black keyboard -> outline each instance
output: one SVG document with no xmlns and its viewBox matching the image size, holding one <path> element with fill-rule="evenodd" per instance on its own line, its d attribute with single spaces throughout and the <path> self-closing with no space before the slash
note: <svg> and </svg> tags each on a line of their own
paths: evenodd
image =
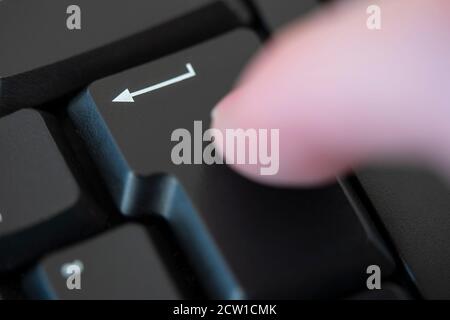
<svg viewBox="0 0 450 320">
<path fill-rule="evenodd" d="M 204 164 L 178 165 L 170 160 L 174 144 L 171 135 L 178 127 L 194 132 L 196 120 L 208 129 L 211 109 L 233 86 L 243 68 L 270 35 L 292 19 L 302 17 L 326 4 L 317 0 L 129 0 L 124 2 L 101 0 L 77 0 L 75 8 L 71 0 L 2 0 L 0 7 L 0 299 L 355 299 L 374 300 L 393 299 L 450 298 L 450 200 L 448 187 L 429 173 L 405 168 L 363 169 L 330 185 L 312 189 L 282 189 L 258 185 L 238 175 L 225 166 Z M 81 15 L 79 30 L 76 21 L 65 21 L 78 10 Z"/>
</svg>

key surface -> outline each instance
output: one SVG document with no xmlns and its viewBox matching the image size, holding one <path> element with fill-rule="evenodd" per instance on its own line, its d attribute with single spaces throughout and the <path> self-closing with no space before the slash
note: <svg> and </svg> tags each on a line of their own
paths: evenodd
<svg viewBox="0 0 450 320">
<path fill-rule="evenodd" d="M 182 294 L 158 252 L 157 241 L 152 232 L 136 224 L 130 224 L 111 231 L 71 247 L 59 251 L 44 258 L 27 277 L 25 281 L 25 287 L 30 296 L 34 298 L 47 299 L 79 300 L 102 299 L 108 300 L 113 299 L 181 299 Z M 79 288 L 74 278 L 68 278 L 78 270 L 67 269 L 71 266 L 79 266 L 80 274 Z"/>
<path fill-rule="evenodd" d="M 2 0 L 0 4 L 0 42 L 2 46 L 0 53 L 0 113 L 9 112 L 18 108 L 35 106 L 66 94 L 104 76 L 155 58 L 248 22 L 250 17 L 238 0 L 217 0 L 129 0 L 125 2 L 104 0 L 80 0 L 75 2 L 67 0 L 43 0 L 39 1 L 17 0 Z M 81 30 L 69 30 L 65 24 L 70 15 L 66 13 L 68 6 L 77 4 L 81 10 Z"/>
<path fill-rule="evenodd" d="M 318 8 L 321 4 L 321 0 L 251 0 L 267 29 L 272 32 L 302 16 L 311 12 Z"/>
<path fill-rule="evenodd" d="M 370 290 L 366 289 L 354 295 L 353 295 L 348 299 L 352 300 L 411 300 L 412 298 L 406 289 L 394 283 L 391 283 L 382 283 L 381 289 Z"/>
<path fill-rule="evenodd" d="M 442 178 L 420 168 L 378 167 L 370 167 L 356 173 L 371 202 L 386 228 L 397 250 L 409 268 L 419 290 L 424 297 L 430 299 L 450 299 L 450 255 L 448 254 L 450 245 L 450 188 Z"/>
<path fill-rule="evenodd" d="M 0 271 L 8 271 L 21 264 L 35 258 L 40 254 L 72 240 L 80 238 L 100 229 L 105 220 L 85 198 L 60 151 L 49 128 L 53 126 L 52 119 L 43 117 L 39 112 L 31 110 L 23 110 L 0 119 L 0 212 L 1 216 L 0 225 Z"/>
<path fill-rule="evenodd" d="M 212 108 L 230 89 L 243 66 L 258 47 L 259 42 L 255 35 L 248 31 L 241 30 L 156 61 L 101 80 L 93 84 L 71 104 L 70 114 L 90 148 L 119 207 L 125 215 L 156 214 L 166 219 L 186 251 L 211 297 L 222 298 L 280 298 L 333 296 L 363 287 L 366 280 L 366 267 L 370 264 L 380 264 L 384 275 L 389 275 L 394 268 L 392 260 L 362 211 L 355 212 L 338 184 L 315 190 L 284 190 L 257 185 L 239 176 L 223 165 L 174 165 L 171 160 L 171 133 L 178 128 L 185 128 L 193 132 L 193 120 L 202 120 L 205 130 L 209 125 L 209 114 Z M 133 97 L 134 102 L 113 102 L 127 87 L 131 93 L 186 73 L 186 63 L 191 63 L 196 75 L 173 85 Z"/>
</svg>

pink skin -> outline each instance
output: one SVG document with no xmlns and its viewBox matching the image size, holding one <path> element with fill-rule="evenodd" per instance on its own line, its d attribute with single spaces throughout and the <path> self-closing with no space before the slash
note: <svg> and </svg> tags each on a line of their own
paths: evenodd
<svg viewBox="0 0 450 320">
<path fill-rule="evenodd" d="M 288 27 L 272 39 L 245 71 L 236 89 L 221 101 L 214 111 L 213 127 L 222 130 L 229 128 L 275 128 L 280 130 L 280 166 L 278 174 L 271 176 L 261 176 L 257 165 L 232 165 L 237 171 L 262 183 L 290 186 L 324 183 L 356 166 L 377 161 L 401 161 L 425 163 L 450 173 L 450 2 L 446 0 L 372 0 L 368 2 L 359 0 L 343 2 Z M 382 14 L 382 30 L 371 31 L 366 28 L 366 8 L 371 4 L 380 5 Z"/>
</svg>

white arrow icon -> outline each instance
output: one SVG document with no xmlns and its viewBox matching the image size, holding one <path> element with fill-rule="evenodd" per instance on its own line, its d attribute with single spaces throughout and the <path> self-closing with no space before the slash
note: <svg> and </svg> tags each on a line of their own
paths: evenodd
<svg viewBox="0 0 450 320">
<path fill-rule="evenodd" d="M 191 64 L 187 62 L 186 67 L 188 72 L 176 77 L 157 84 L 151 86 L 140 90 L 135 92 L 130 92 L 129 89 L 126 89 L 115 98 L 111 102 L 134 102 L 133 96 L 134 97 L 150 92 L 157 90 L 162 88 L 185 80 L 196 76 L 196 73 Z"/>
</svg>

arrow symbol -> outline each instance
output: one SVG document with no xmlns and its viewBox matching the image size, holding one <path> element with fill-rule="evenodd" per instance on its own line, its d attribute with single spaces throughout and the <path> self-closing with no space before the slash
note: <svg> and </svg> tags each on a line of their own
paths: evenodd
<svg viewBox="0 0 450 320">
<path fill-rule="evenodd" d="M 151 86 L 140 90 L 135 92 L 130 92 L 129 89 L 126 89 L 122 92 L 115 98 L 111 102 L 134 102 L 134 97 L 147 93 L 163 88 L 196 76 L 196 72 L 190 63 L 187 63 L 186 66 L 187 72 L 181 75 L 165 81 Z"/>
</svg>

